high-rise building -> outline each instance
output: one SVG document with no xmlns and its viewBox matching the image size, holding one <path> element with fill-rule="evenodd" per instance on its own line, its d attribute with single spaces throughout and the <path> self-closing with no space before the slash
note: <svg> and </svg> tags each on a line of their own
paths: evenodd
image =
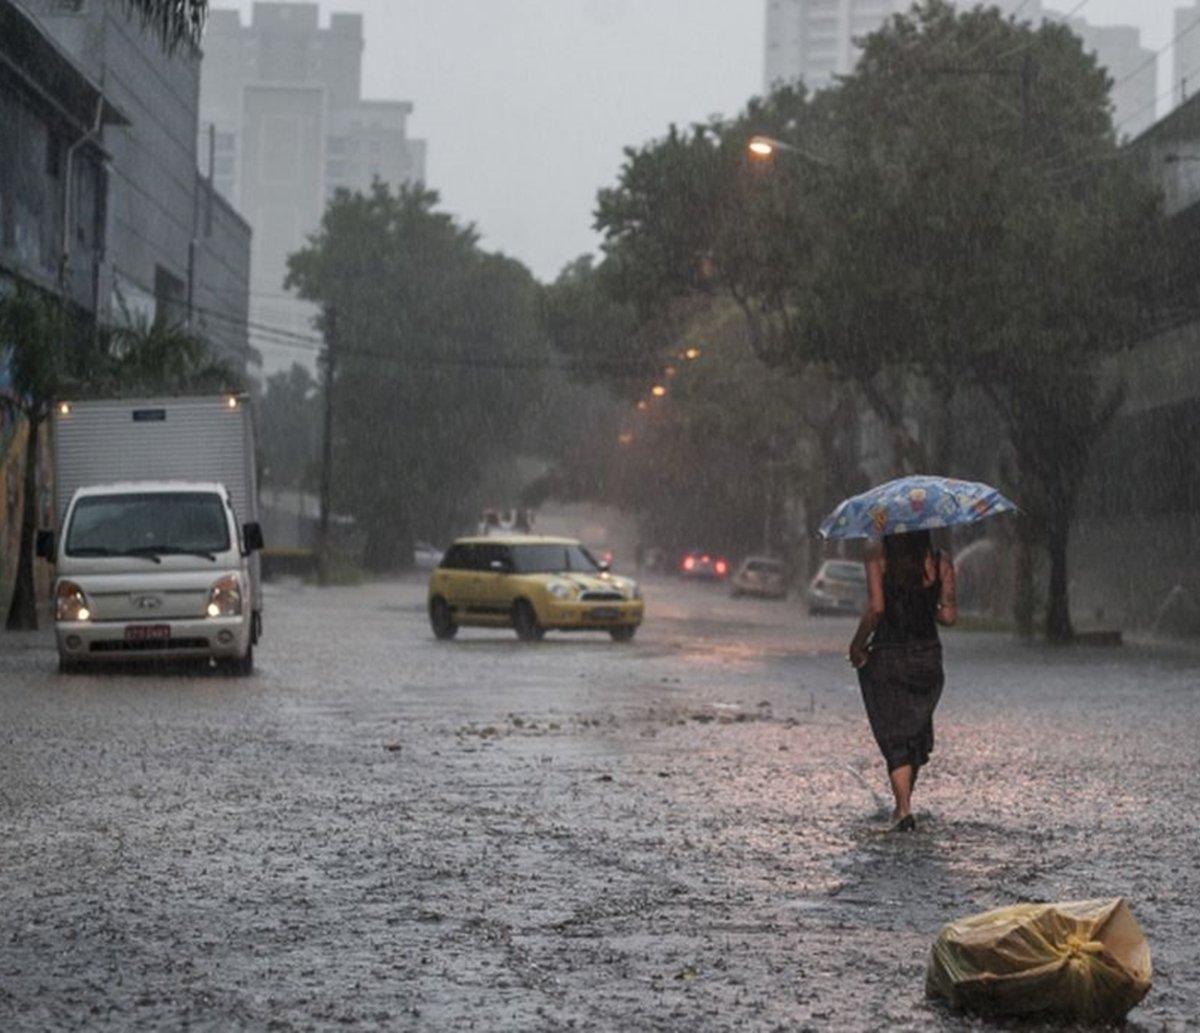
<svg viewBox="0 0 1200 1033">
<path fill-rule="evenodd" d="M 1175 107 L 1200 91 L 1200 0 L 1193 0 L 1189 6 L 1176 6 L 1174 12 L 1172 97 Z"/>
<path fill-rule="evenodd" d="M 1094 53 L 1099 65 L 1105 68 L 1112 82 L 1113 123 L 1119 137 L 1130 138 L 1138 135 L 1154 123 L 1156 115 L 1157 85 L 1157 59 L 1154 52 L 1141 46 L 1139 29 L 1126 26 L 1094 26 L 1081 19 L 1062 19 L 1082 41 L 1086 52 Z"/>
<path fill-rule="evenodd" d="M 216 188 L 246 217 L 254 231 L 251 264 L 251 339 L 260 352 L 264 376 L 298 362 L 312 368 L 318 355 L 313 344 L 315 308 L 284 291 L 287 256 L 303 247 L 307 236 L 317 230 L 327 201 L 339 187 L 366 192 L 376 177 L 394 188 L 424 179 L 425 143 L 407 137 L 407 119 L 413 108 L 407 101 L 367 101 L 361 97 L 361 64 L 364 45 L 362 15 L 332 13 L 326 28 L 320 27 L 317 3 L 253 3 L 250 24 L 244 27 L 238 10 L 211 10 L 204 41 L 200 96 L 202 147 L 209 156 Z"/>
<path fill-rule="evenodd" d="M 890 16 L 910 10 L 911 0 L 766 0 L 764 84 L 768 91 L 776 82 L 802 79 L 810 89 L 818 90 L 833 84 L 835 77 L 852 73 L 861 51 L 855 41 L 881 27 Z M 1156 55 L 1141 47 L 1138 29 L 1127 27 L 1096 27 L 1079 19 L 1069 19 L 1068 24 L 1113 78 L 1114 122 L 1121 136 L 1134 136 L 1155 121 Z M 1042 0 L 994 0 L 989 4 L 1022 23 L 1040 24 L 1044 18 L 1066 20 L 1043 7 Z M 1196 34 L 1196 68 L 1200 75 L 1200 29 Z M 1200 9 L 1191 17 L 1200 18 Z"/>
<path fill-rule="evenodd" d="M 764 83 L 768 91 L 776 82 L 802 79 L 813 91 L 831 85 L 835 77 L 852 73 L 860 52 L 855 40 L 878 29 L 893 15 L 908 12 L 912 0 L 767 0 Z M 1015 14 L 1019 20 L 1041 20 L 1041 0 L 996 0 L 991 4 L 1007 14 Z"/>
</svg>

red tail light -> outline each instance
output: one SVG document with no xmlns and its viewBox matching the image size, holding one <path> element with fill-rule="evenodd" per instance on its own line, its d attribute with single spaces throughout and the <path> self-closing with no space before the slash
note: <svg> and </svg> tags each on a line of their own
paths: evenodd
<svg viewBox="0 0 1200 1033">
<path fill-rule="evenodd" d="M 683 562 L 683 569 L 691 571 L 694 567 L 696 562 L 694 556 L 686 556 Z"/>
<path fill-rule="evenodd" d="M 715 563 L 715 569 L 718 575 L 724 576 L 727 572 L 727 565 L 726 561 L 722 559 L 718 559 Z"/>
</svg>

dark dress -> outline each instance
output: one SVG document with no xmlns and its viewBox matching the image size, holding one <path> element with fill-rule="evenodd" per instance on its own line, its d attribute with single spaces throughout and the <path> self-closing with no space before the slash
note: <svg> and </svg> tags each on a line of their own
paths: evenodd
<svg viewBox="0 0 1200 1033">
<path fill-rule="evenodd" d="M 909 764 L 916 769 L 927 763 L 934 744 L 933 715 L 944 685 L 942 652 L 935 619 L 941 590 L 940 576 L 928 587 L 905 588 L 890 581 L 885 572 L 884 583 L 885 608 L 870 641 L 868 662 L 857 673 L 871 729 L 890 771 Z M 940 572 L 940 556 L 933 556 Z"/>
</svg>

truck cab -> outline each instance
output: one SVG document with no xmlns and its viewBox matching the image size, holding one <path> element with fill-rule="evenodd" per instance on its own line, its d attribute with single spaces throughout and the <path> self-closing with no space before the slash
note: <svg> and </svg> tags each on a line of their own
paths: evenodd
<svg viewBox="0 0 1200 1033">
<path fill-rule="evenodd" d="M 232 673 L 249 674 L 253 669 L 253 650 L 261 632 L 254 553 L 263 546 L 258 522 L 239 524 L 229 490 L 221 483 L 210 481 L 157 480 L 116 482 L 77 488 L 70 499 L 59 532 L 40 532 L 37 553 L 55 564 L 53 598 L 55 629 L 61 669 L 71 670 L 90 663 L 149 659 L 212 660 Z"/>
</svg>

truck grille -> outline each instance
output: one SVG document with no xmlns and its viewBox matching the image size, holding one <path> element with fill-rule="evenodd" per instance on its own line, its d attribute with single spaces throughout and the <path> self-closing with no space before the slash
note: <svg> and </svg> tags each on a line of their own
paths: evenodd
<svg viewBox="0 0 1200 1033">
<path fill-rule="evenodd" d="M 126 653 L 192 649 L 199 650 L 207 650 L 211 647 L 206 639 L 195 637 L 182 637 L 163 640 L 129 641 L 116 640 L 92 642 L 89 647 L 89 651 L 95 653 Z"/>
</svg>

